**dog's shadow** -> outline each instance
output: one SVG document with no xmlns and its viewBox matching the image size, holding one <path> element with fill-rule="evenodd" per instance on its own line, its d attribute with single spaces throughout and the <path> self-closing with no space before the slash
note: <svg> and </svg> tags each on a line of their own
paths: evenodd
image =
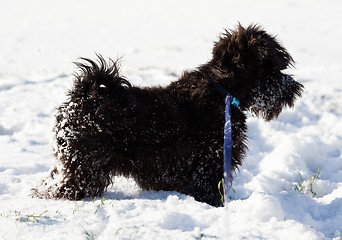
<svg viewBox="0 0 342 240">
<path fill-rule="evenodd" d="M 140 192 L 136 194 L 130 194 L 126 192 L 122 191 L 107 191 L 103 194 L 102 198 L 105 198 L 109 200 L 115 200 L 119 201 L 124 200 L 148 200 L 155 201 L 155 200 L 164 202 L 165 201 L 171 196 L 175 196 L 180 200 L 184 200 L 189 197 L 188 196 L 175 191 L 144 191 L 140 190 Z"/>
<path fill-rule="evenodd" d="M 124 200 L 143 200 L 160 201 L 165 202 L 171 196 L 176 196 L 176 198 L 180 200 L 184 200 L 191 197 L 184 194 L 174 191 L 144 191 L 138 187 L 134 180 L 130 178 L 120 177 L 122 176 L 118 176 L 113 178 L 113 183 L 104 193 L 100 198 L 105 198 L 109 200 L 115 200 L 119 201 Z"/>
</svg>

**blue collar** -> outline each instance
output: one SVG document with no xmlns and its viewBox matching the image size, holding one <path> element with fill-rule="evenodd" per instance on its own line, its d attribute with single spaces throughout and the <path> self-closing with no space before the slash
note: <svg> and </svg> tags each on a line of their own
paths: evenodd
<svg viewBox="0 0 342 240">
<path fill-rule="evenodd" d="M 228 95 L 231 96 L 227 90 L 222 86 L 218 84 L 211 79 L 208 79 L 208 80 L 210 83 L 211 84 L 220 92 L 223 97 L 225 97 L 225 102 L 226 104 L 226 99 Z M 230 102 L 231 106 L 232 104 L 233 106 L 238 108 L 240 104 L 240 101 L 234 97 L 231 97 Z"/>
</svg>

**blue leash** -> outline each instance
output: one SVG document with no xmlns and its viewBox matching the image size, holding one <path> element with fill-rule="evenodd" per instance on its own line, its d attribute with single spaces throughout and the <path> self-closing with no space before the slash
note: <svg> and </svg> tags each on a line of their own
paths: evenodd
<svg viewBox="0 0 342 240">
<path fill-rule="evenodd" d="M 223 150 L 224 156 L 224 190 L 225 194 L 224 195 L 224 200 L 226 204 L 228 201 L 227 197 L 229 186 L 230 178 L 231 162 L 232 142 L 232 138 L 231 117 L 231 112 L 230 105 L 234 106 L 235 107 L 239 107 L 240 101 L 233 97 L 228 93 L 227 92 L 225 99 L 225 116 L 224 137 L 224 146 Z"/>
<path fill-rule="evenodd" d="M 231 115 L 231 110 L 230 105 L 231 105 L 238 108 L 240 104 L 240 101 L 234 97 L 233 97 L 220 85 L 216 84 L 213 80 L 209 79 L 208 79 L 211 84 L 215 86 L 218 91 L 224 96 L 225 96 L 224 100 L 225 104 L 225 115 L 224 136 L 224 144 L 223 148 L 224 160 L 224 186 L 223 184 L 224 190 L 224 202 L 227 203 L 228 201 L 227 196 L 229 187 L 230 177 L 231 163 L 232 141 Z"/>
</svg>

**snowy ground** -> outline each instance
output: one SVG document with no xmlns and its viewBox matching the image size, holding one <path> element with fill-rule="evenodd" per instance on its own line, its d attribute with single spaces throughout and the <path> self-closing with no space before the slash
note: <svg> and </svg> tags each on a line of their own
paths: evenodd
<svg viewBox="0 0 342 240">
<path fill-rule="evenodd" d="M 341 41 L 342 37 L 341 16 L 342 2 L 338 0 L 230 1 L 159 1 L 155 0 L 133 1 L 89 1 L 0 0 L 0 239 L 342 239 L 342 86 Z M 131 180 L 116 178 L 116 184 L 101 198 L 81 201 L 43 200 L 29 198 L 30 191 L 46 174 L 53 160 L 51 148 L 51 124 L 56 107 L 65 100 L 65 93 L 72 83 L 73 63 L 78 57 L 95 57 L 95 51 L 113 59 L 123 55 L 123 73 L 136 85 L 164 85 L 175 79 L 185 69 L 192 69 L 210 58 L 212 45 L 223 28 L 234 28 L 239 20 L 244 25 L 259 23 L 270 33 L 276 34 L 292 55 L 297 63 L 296 68 L 289 71 L 297 80 L 305 85 L 304 95 L 292 110 L 286 109 L 277 120 L 267 123 L 252 117 L 248 118 L 249 151 L 243 167 L 232 184 L 238 196 L 230 192 L 232 200 L 226 208 L 215 208 L 196 201 L 192 198 L 175 192 L 141 192 Z M 317 180 L 309 182 L 319 169 L 321 173 Z M 295 190 L 295 184 L 304 191 Z"/>
</svg>

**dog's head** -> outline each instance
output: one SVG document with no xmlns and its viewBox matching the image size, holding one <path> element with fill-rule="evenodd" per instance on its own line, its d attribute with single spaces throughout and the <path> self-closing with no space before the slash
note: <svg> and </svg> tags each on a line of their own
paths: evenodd
<svg viewBox="0 0 342 240">
<path fill-rule="evenodd" d="M 292 107 L 296 98 L 300 96 L 304 86 L 297 82 L 289 75 L 283 73 L 282 71 L 293 65 L 293 59 L 283 46 L 281 46 L 274 37 L 269 35 L 258 26 L 252 25 L 246 29 L 239 25 L 236 31 L 226 31 L 215 44 L 213 50 L 213 58 L 210 63 L 220 77 L 219 83 L 229 91 L 232 95 L 240 100 L 242 110 L 249 109 L 253 114 L 262 116 L 265 120 L 270 120 L 278 116 L 284 106 L 288 106 Z"/>
</svg>

